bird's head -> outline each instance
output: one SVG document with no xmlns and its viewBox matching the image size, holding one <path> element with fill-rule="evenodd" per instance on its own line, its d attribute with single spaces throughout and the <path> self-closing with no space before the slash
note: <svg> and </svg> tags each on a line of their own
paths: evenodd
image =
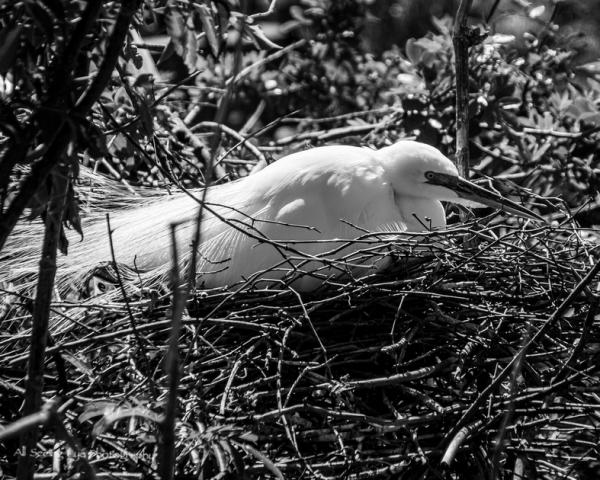
<svg viewBox="0 0 600 480">
<path fill-rule="evenodd" d="M 480 207 L 487 206 L 501 210 L 517 216 L 544 221 L 542 217 L 523 206 L 494 192 L 481 187 L 461 177 L 452 161 L 434 147 L 416 141 L 400 141 L 391 146 L 379 150 L 377 154 L 385 169 L 396 198 L 408 197 L 452 202 L 471 207 Z"/>
</svg>

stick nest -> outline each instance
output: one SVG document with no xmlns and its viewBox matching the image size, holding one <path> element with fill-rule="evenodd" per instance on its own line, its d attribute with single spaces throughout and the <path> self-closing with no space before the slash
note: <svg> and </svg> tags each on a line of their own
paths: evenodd
<svg viewBox="0 0 600 480">
<path fill-rule="evenodd" d="M 568 227 L 539 227 L 499 224 L 469 224 L 445 233 L 418 237 L 419 248 L 398 241 L 381 244 L 381 256 L 395 250 L 399 267 L 392 272 L 361 280 L 331 281 L 319 292 L 300 294 L 288 288 L 198 291 L 189 304 L 179 344 L 182 364 L 177 421 L 176 465 L 180 478 L 492 478 L 594 478 L 599 470 L 599 352 L 598 277 L 585 278 L 598 260 L 598 246 L 586 231 Z M 38 472 L 83 472 L 91 464 L 97 472 L 110 472 L 117 478 L 139 478 L 156 475 L 159 423 L 164 411 L 167 384 L 163 367 L 170 324 L 170 296 L 159 289 L 134 291 L 128 299 L 131 317 L 123 301 L 87 301 L 85 305 L 62 302 L 54 305 L 55 321 L 69 328 L 53 328 L 44 394 L 46 400 L 60 396 L 62 403 L 39 445 Z M 5 306 L 1 346 L 3 423 L 17 419 L 28 348 L 26 302 L 16 297 Z M 0 451 L 8 465 L 15 459 L 9 442 Z"/>
</svg>

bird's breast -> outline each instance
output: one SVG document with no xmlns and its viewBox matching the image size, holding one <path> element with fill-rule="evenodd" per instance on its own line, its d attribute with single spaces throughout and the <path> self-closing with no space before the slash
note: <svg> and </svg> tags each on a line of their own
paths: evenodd
<svg viewBox="0 0 600 480">
<path fill-rule="evenodd" d="M 445 212 L 443 206 L 439 200 L 424 199 L 408 196 L 404 197 L 396 195 L 395 200 L 401 216 L 407 228 L 407 231 L 418 232 L 445 228 L 446 224 Z"/>
</svg>

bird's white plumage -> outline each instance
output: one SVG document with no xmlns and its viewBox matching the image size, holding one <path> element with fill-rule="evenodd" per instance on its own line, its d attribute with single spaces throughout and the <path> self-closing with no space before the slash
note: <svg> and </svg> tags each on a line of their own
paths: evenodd
<svg viewBox="0 0 600 480">
<path fill-rule="evenodd" d="M 409 225 L 422 230 L 412 216 L 404 218 L 396 206 L 394 192 L 383 165 L 372 150 L 347 146 L 329 146 L 305 151 L 287 156 L 252 176 L 228 184 L 212 187 L 207 194 L 207 208 L 228 221 L 224 221 L 206 211 L 203 218 L 198 270 L 200 283 L 206 286 L 230 285 L 270 267 L 281 264 L 280 272 L 270 272 L 268 278 L 281 277 L 290 266 L 285 258 L 318 255 L 339 245 L 335 243 L 313 243 L 318 240 L 353 239 L 366 231 L 406 231 Z M 170 261 L 168 243 L 168 223 L 186 221 L 178 229 L 179 245 L 189 246 L 195 227 L 194 221 L 198 208 L 197 201 L 184 194 L 178 194 L 154 204 L 112 215 L 113 239 L 118 261 L 139 267 L 144 270 L 164 267 Z M 294 282 L 299 289 L 313 288 L 319 281 L 309 276 Z M 96 247 L 101 258 L 110 259 L 108 240 L 104 234 L 105 239 Z M 88 234 L 98 238 L 104 225 L 92 225 Z M 318 265 L 313 262 L 302 267 L 308 272 Z M 74 254 L 68 263 L 82 261 Z M 351 249 L 346 249 L 335 256 L 347 255 Z M 196 197 L 201 197 L 201 191 L 195 191 Z"/>
<path fill-rule="evenodd" d="M 432 172 L 446 179 L 459 179 L 454 164 L 433 147 L 412 141 L 402 141 L 377 151 L 352 146 L 332 146 L 316 148 L 287 156 L 253 175 L 227 184 L 211 187 L 207 193 L 205 214 L 202 221 L 198 268 L 198 283 L 209 287 L 231 285 L 276 265 L 280 267 L 263 275 L 268 279 L 289 279 L 285 272 L 293 265 L 307 272 L 319 266 L 316 258 L 339 259 L 358 249 L 357 245 L 344 246 L 343 240 L 350 240 L 368 232 L 413 232 L 446 227 L 442 200 L 459 201 L 459 195 L 451 188 L 425 179 Z M 147 272 L 147 276 L 166 275 L 171 261 L 169 223 L 180 223 L 177 236 L 180 251 L 188 258 L 199 203 L 184 192 L 170 196 L 151 199 L 142 206 L 113 211 L 111 215 L 112 237 L 117 261 Z M 105 221 L 96 220 L 84 225 L 85 239 L 71 238 L 70 254 L 60 260 L 59 278 L 69 278 L 111 258 Z M 25 259 L 38 259 L 30 250 L 26 252 L 22 240 L 16 239 L 7 249 L 15 253 L 8 262 L 13 277 L 34 269 Z M 322 283 L 322 278 L 295 274 L 293 285 L 300 289 L 311 289 Z M 357 272 L 354 264 L 350 271 L 361 275 L 380 268 L 384 263 L 372 264 L 368 264 Z M 337 269 L 327 268 L 320 273 L 327 276 Z M 197 199 L 202 198 L 202 190 L 192 192 Z"/>
</svg>

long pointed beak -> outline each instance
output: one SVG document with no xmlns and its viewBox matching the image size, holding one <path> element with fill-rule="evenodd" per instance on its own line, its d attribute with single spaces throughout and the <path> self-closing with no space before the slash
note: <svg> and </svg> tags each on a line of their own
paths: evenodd
<svg viewBox="0 0 600 480">
<path fill-rule="evenodd" d="M 546 222 L 544 218 L 525 207 L 492 191 L 488 190 L 460 177 L 437 172 L 427 172 L 426 177 L 428 183 L 445 187 L 456 193 L 460 199 L 462 199 L 481 204 L 518 216 L 536 220 Z"/>
</svg>

